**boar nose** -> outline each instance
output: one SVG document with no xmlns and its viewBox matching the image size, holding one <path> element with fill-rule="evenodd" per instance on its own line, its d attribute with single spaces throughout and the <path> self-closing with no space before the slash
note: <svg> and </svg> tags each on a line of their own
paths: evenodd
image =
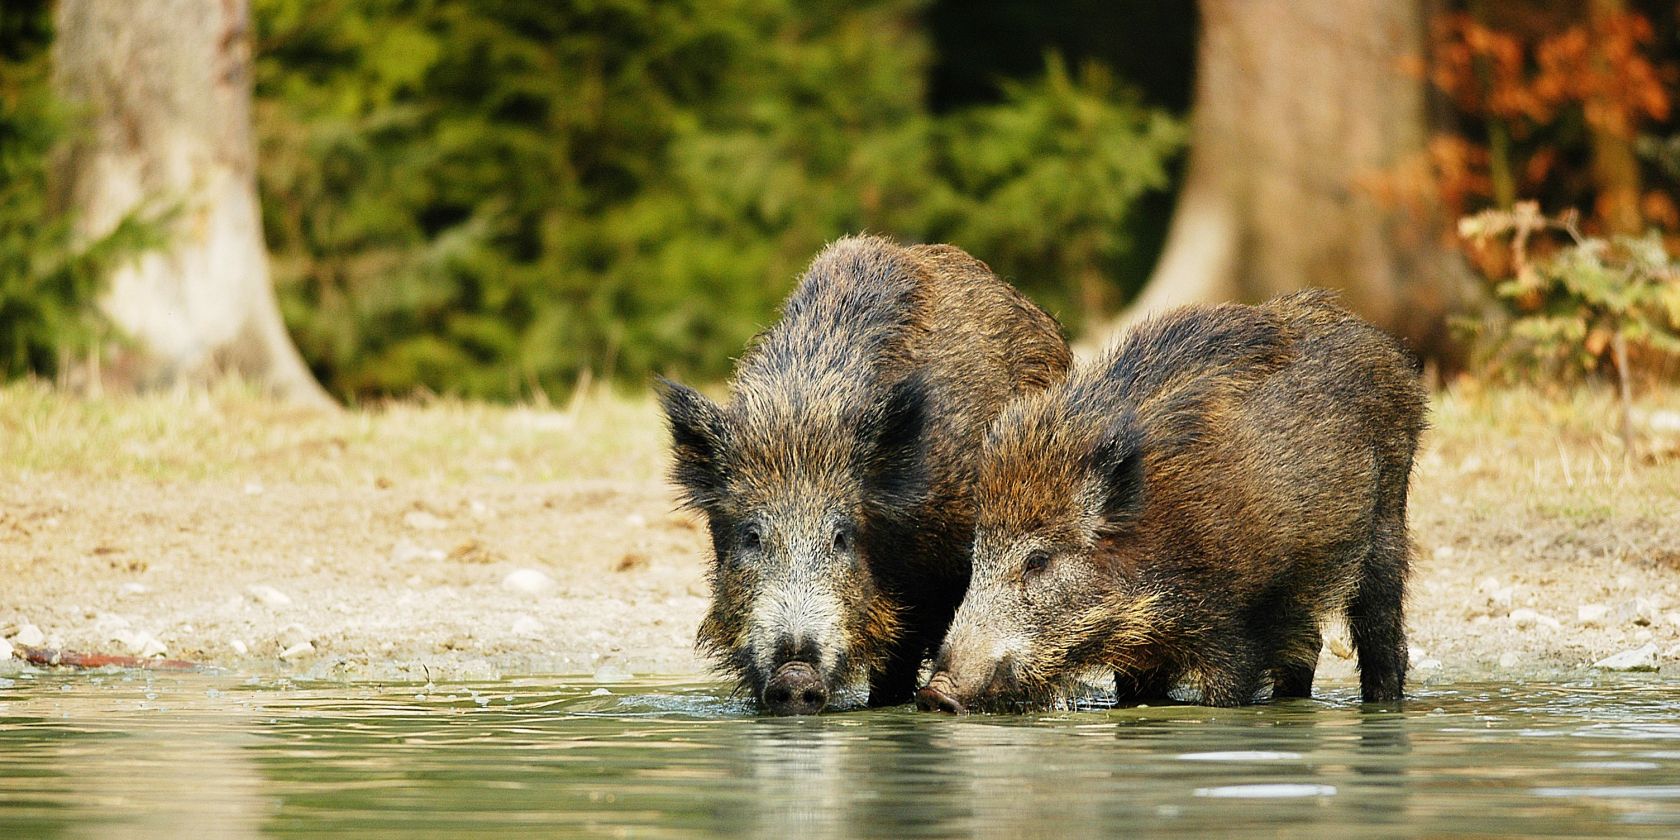
<svg viewBox="0 0 1680 840">
<path fill-rule="evenodd" d="M 804 662 L 796 661 L 786 663 L 776 671 L 764 690 L 763 700 L 770 713 L 777 715 L 801 715 L 818 713 L 826 704 L 828 699 L 828 691 L 821 677 L 812 666 Z"/>
<path fill-rule="evenodd" d="M 936 711 L 957 714 L 965 710 L 964 706 L 952 696 L 954 685 L 948 675 L 942 672 L 934 675 L 927 685 L 916 694 L 916 706 L 923 711 Z"/>
</svg>

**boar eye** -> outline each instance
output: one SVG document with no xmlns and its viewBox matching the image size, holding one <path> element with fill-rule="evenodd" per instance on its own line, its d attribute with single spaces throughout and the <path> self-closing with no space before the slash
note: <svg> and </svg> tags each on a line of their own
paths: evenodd
<svg viewBox="0 0 1680 840">
<path fill-rule="evenodd" d="M 758 526 L 753 524 L 747 524 L 742 527 L 740 533 L 740 547 L 744 550 L 755 550 L 760 547 L 762 539 L 760 530 Z"/>
<path fill-rule="evenodd" d="M 843 525 L 835 529 L 832 540 L 833 550 L 837 552 L 843 552 L 849 549 L 851 541 L 847 530 Z"/>
<path fill-rule="evenodd" d="M 1035 550 L 1028 554 L 1023 563 L 1022 570 L 1023 578 L 1028 578 L 1041 573 L 1046 569 L 1050 561 L 1050 554 L 1043 550 Z"/>
</svg>

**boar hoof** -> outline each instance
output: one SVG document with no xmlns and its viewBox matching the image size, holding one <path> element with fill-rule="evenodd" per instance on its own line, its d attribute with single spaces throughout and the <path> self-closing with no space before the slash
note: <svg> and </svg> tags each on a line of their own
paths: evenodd
<svg viewBox="0 0 1680 840">
<path fill-rule="evenodd" d="M 822 679 L 811 666 L 803 662 L 789 662 L 778 669 L 766 686 L 763 697 L 764 704 L 773 715 L 798 715 L 815 714 L 823 709 L 828 699 L 828 691 Z"/>
</svg>

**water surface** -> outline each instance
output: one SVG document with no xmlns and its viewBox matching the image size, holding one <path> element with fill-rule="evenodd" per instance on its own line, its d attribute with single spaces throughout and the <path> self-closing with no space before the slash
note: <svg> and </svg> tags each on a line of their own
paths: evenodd
<svg viewBox="0 0 1680 840">
<path fill-rule="evenodd" d="M 303 683 L 226 676 L 10 671 L 0 677 L 0 837 L 143 836 L 545 836 L 1011 837 L 1124 835 L 1239 836 L 1674 836 L 1680 832 L 1680 683 L 1651 674 L 1563 684 L 1466 684 L 1420 688 L 1404 706 L 1361 706 L 1354 686 L 1330 685 L 1317 698 L 1229 711 L 1180 706 L 952 718 L 899 709 L 849 712 L 804 719 L 764 719 L 718 686 L 646 681 L 612 684 L 550 678 L 439 685 Z"/>
</svg>

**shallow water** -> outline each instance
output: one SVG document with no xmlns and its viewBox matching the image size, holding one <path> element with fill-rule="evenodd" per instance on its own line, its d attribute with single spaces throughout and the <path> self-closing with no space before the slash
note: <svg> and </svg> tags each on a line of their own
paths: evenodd
<svg viewBox="0 0 1680 840">
<path fill-rule="evenodd" d="M 1652 674 L 1562 684 L 1470 684 L 1420 688 L 1403 709 L 1359 705 L 1355 687 L 1330 685 L 1318 699 L 1233 710 L 1180 706 L 952 718 L 899 709 L 849 712 L 805 719 L 763 719 L 715 686 L 641 681 L 608 685 L 552 678 L 446 685 L 298 684 L 223 676 L 25 671 L 0 675 L 0 837 L 321 835 L 486 836 L 532 835 L 874 837 L 1154 835 L 1459 836 L 1627 835 L 1673 836 L 1680 831 L 1680 683 Z"/>
</svg>

